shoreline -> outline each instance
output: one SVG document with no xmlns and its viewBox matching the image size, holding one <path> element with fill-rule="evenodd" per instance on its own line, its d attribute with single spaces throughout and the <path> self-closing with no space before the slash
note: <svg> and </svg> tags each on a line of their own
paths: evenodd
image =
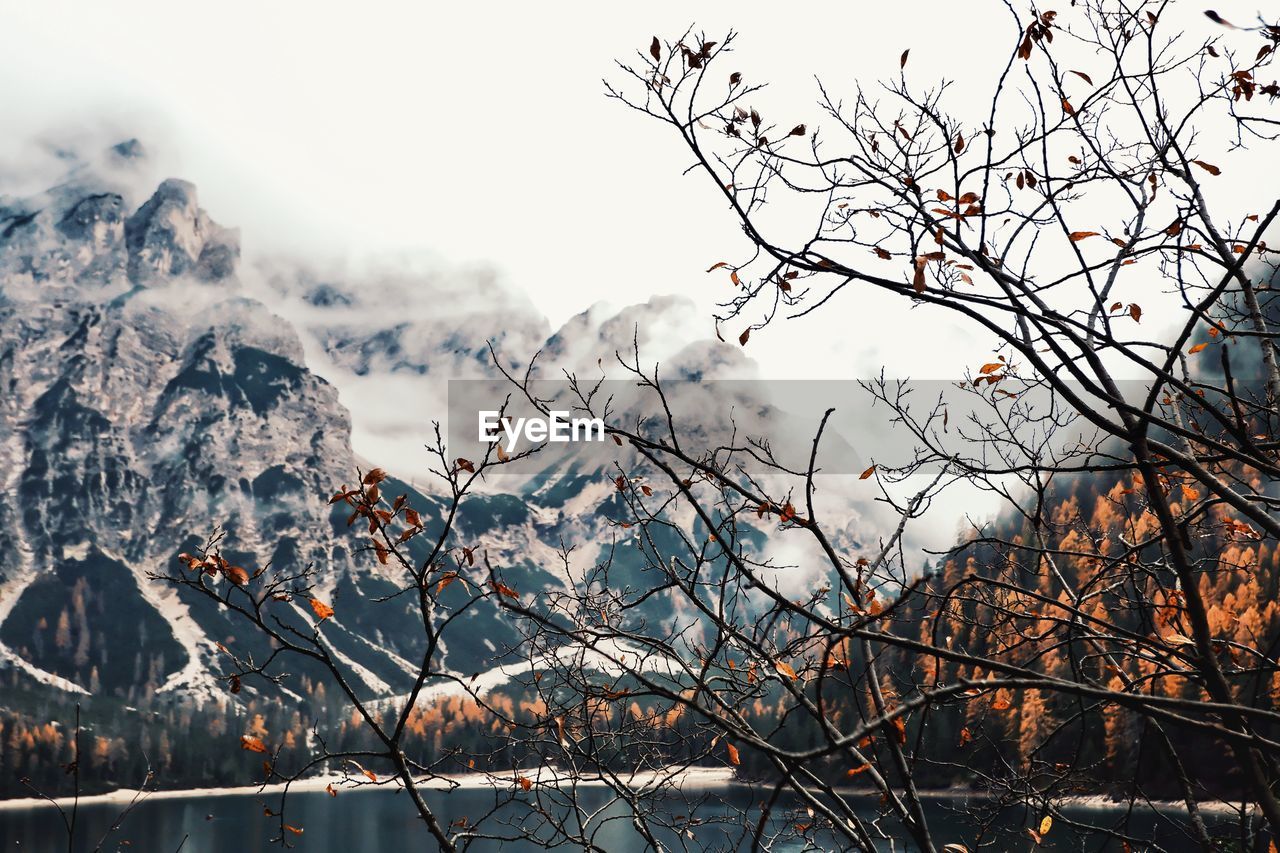
<svg viewBox="0 0 1280 853">
<path fill-rule="evenodd" d="M 137 789 L 121 788 L 109 792 L 80 796 L 79 806 L 115 805 L 125 807 L 138 797 L 138 804 L 159 800 L 198 800 L 208 798 L 274 796 L 283 793 L 287 786 L 289 794 L 322 793 L 331 785 L 340 793 L 379 791 L 396 792 L 404 788 L 398 778 L 388 777 L 376 783 L 350 773 L 305 778 L 289 784 L 170 789 L 141 792 Z M 739 780 L 731 768 L 695 767 L 668 771 L 644 771 L 627 777 L 628 783 L 641 788 L 670 783 L 674 789 L 695 790 L 749 788 L 762 783 Z M 420 779 L 419 788 L 425 791 L 448 791 L 458 789 L 512 789 L 518 784 L 518 779 L 479 772 Z M 1102 794 L 1068 796 L 1057 801 L 1060 807 L 1121 811 L 1131 808 L 1128 801 L 1116 801 Z M 61 797 L 52 801 L 35 797 L 0 799 L 0 813 L 72 806 L 75 798 Z M 990 801 L 990 795 L 980 791 L 949 788 L 918 791 L 921 800 L 960 802 L 972 800 Z M 1133 803 L 1133 809 L 1187 813 L 1186 804 L 1180 801 L 1139 800 Z M 1239 814 L 1241 804 L 1218 801 L 1198 802 L 1199 809 L 1206 814 L 1224 815 Z M 558 779 L 552 769 L 521 771 L 535 785 L 554 785 Z M 603 787 L 607 784 L 601 777 L 574 780 L 577 786 Z M 838 794 L 875 796 L 869 789 L 837 788 Z"/>
<path fill-rule="evenodd" d="M 288 789 L 290 794 L 324 792 L 330 784 L 340 793 L 379 791 L 395 792 L 404 789 L 398 777 L 386 777 L 377 782 L 370 782 L 355 774 L 334 774 L 305 778 L 292 783 L 201 788 L 162 789 L 143 792 L 138 801 L 278 795 Z M 647 787 L 659 782 L 681 789 L 695 790 L 732 787 L 751 784 L 735 779 L 730 768 L 693 767 L 670 771 L 642 771 L 625 778 L 634 786 Z M 418 789 L 426 791 L 448 791 L 456 789 L 512 789 L 519 783 L 515 778 L 480 772 L 444 775 L 418 781 Z M 72 806 L 74 797 L 59 797 L 52 801 L 37 797 L 0 799 L 0 812 Z M 126 806 L 140 793 L 138 789 L 120 788 L 110 792 L 83 795 L 78 798 L 79 806 L 110 805 Z M 556 777 L 551 770 L 520 770 L 532 783 L 547 786 L 555 783 Z M 577 786 L 603 787 L 607 783 L 601 778 L 582 778 L 574 781 Z"/>
<path fill-rule="evenodd" d="M 1128 800 L 1114 800 L 1103 794 L 1085 794 L 1059 798 L 1054 802 L 1064 808 L 1093 809 L 1118 812 L 1130 809 Z M 962 789 L 918 790 L 919 797 L 924 800 L 958 801 L 972 799 L 991 800 L 991 796 L 980 791 L 970 791 Z M 1150 811 L 1188 813 L 1185 802 L 1178 800 L 1136 800 L 1132 806 L 1135 811 L 1150 810 Z M 1238 803 L 1230 803 L 1218 800 L 1197 802 L 1197 806 L 1202 813 L 1214 815 L 1238 815 L 1242 806 Z M 1249 803 L 1248 810 L 1253 811 L 1257 808 Z"/>
</svg>

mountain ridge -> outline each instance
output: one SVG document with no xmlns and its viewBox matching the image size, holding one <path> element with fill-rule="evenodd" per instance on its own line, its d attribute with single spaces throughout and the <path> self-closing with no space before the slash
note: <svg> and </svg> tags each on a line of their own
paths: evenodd
<svg viewBox="0 0 1280 853">
<path fill-rule="evenodd" d="M 360 585 L 373 580 L 321 498 L 358 468 L 349 440 L 351 420 L 332 385 L 307 369 L 300 340 L 287 324 L 245 293 L 237 280 L 238 232 L 218 225 L 200 206 L 193 184 L 167 179 L 133 212 L 110 180 L 82 174 L 38 198 L 6 203 L 0 214 L 0 384 L 8 390 L 0 410 L 0 458 L 7 472 L 0 490 L 0 572 L 0 660 L 48 686 L 86 694 L 90 683 L 119 684 L 122 679 L 98 670 L 121 666 L 108 647 L 104 595 L 77 585 L 76 560 L 126 567 L 133 584 L 114 584 L 110 605 L 136 616 L 158 613 L 182 652 L 159 660 L 147 650 L 161 639 L 137 643 L 148 690 L 208 697 L 222 690 L 214 676 L 222 620 L 147 577 L 165 570 L 189 536 L 224 526 L 227 546 L 261 565 L 272 559 L 315 563 L 328 595 L 348 581 L 358 599 Z M 413 641 L 389 638 L 387 648 L 372 647 L 374 661 L 359 659 L 366 642 L 355 608 L 348 608 L 352 667 L 374 693 L 392 689 L 385 679 Z M 41 605 L 32 590 L 69 571 L 67 603 L 59 612 L 57 596 Z"/>
</svg>

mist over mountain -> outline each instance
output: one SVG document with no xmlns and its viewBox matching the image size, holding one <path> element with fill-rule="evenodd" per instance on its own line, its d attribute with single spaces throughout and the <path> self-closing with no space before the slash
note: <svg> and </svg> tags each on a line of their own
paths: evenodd
<svg viewBox="0 0 1280 853">
<path fill-rule="evenodd" d="M 135 206 L 127 190 L 131 160 L 142 155 L 136 142 L 115 147 L 105 169 L 75 168 L 67 180 L 42 195 L 0 203 L 0 381 L 6 389 L 0 409 L 0 445 L 4 466 L 0 542 L 0 652 L 5 666 L 69 693 L 117 693 L 132 700 L 145 693 L 210 695 L 216 644 L 234 631 L 223 613 L 184 599 L 145 576 L 169 566 L 176 552 L 221 524 L 229 535 L 225 546 L 248 566 L 317 564 L 326 595 L 349 604 L 329 630 L 365 690 L 390 693 L 408 677 L 401 655 L 414 649 L 413 623 L 399 624 L 383 609 L 376 624 L 362 624 L 361 598 L 389 591 L 392 582 L 357 566 L 352 536 L 332 516 L 323 498 L 358 469 L 350 443 L 350 418 L 334 386 L 307 368 L 301 341 L 291 326 L 250 296 L 238 276 L 239 236 L 201 209 L 194 186 L 168 179 Z M 474 671 L 504 637 L 500 625 L 486 625 L 471 648 L 449 648 L 449 664 Z M 516 500 L 506 519 L 517 524 L 528 518 Z M 429 514 L 434 500 L 420 495 L 418 504 Z"/>
<path fill-rule="evenodd" d="M 395 592 L 398 580 L 355 552 L 364 545 L 325 501 L 336 487 L 376 463 L 396 473 L 425 465 L 430 415 L 443 404 L 420 389 L 455 377 L 492 376 L 490 342 L 511 369 L 543 350 L 538 376 L 594 369 L 633 342 L 673 378 L 750 377 L 752 365 L 734 346 L 694 338 L 687 302 L 670 296 L 616 311 L 595 307 L 553 333 L 528 302 L 492 279 L 438 280 L 393 269 L 351 277 L 270 260 L 242 264 L 239 234 L 202 209 L 195 186 L 173 178 L 140 192 L 149 170 L 142 144 L 129 140 L 89 163 L 71 158 L 65 179 L 39 195 L 0 198 L 0 463 L 0 668 L 69 695 L 115 695 L 130 703 L 154 696 L 217 696 L 218 644 L 238 634 L 227 614 L 147 579 L 218 526 L 226 530 L 224 552 L 249 568 L 318 566 L 321 594 L 339 611 L 326 630 L 363 692 L 391 696 L 405 687 L 422 639 L 410 604 L 372 607 L 370 602 Z M 587 565 L 621 537 L 607 521 L 613 474 L 566 465 L 541 466 L 520 486 L 497 485 L 471 500 L 457 534 L 459 541 L 482 543 L 520 589 L 547 589 L 568 582 L 555 568 L 562 542 Z M 446 648 L 445 663 L 460 674 L 492 669 L 503 664 L 518 638 L 492 608 L 476 607 L 465 616 L 476 625 Z M 351 447 L 353 405 L 373 435 L 401 430 L 406 455 L 361 459 Z M 431 523 L 440 499 L 394 480 Z"/>
</svg>

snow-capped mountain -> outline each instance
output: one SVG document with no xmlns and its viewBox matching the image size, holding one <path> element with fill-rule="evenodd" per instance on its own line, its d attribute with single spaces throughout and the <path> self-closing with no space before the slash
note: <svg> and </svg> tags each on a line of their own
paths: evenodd
<svg viewBox="0 0 1280 853">
<path fill-rule="evenodd" d="M 193 185 L 169 179 L 136 204 L 119 176 L 138 149 L 127 144 L 114 149 L 109 169 L 80 169 L 65 183 L 33 199 L 0 199 L 0 560 L 0 665 L 71 693 L 209 692 L 217 645 L 238 633 L 224 612 L 147 579 L 219 525 L 227 530 L 225 549 L 246 567 L 317 565 L 321 588 L 338 612 L 326 632 L 364 689 L 381 694 L 403 687 L 422 636 L 409 605 L 369 608 L 363 602 L 395 590 L 394 578 L 379 575 L 325 497 L 359 468 L 350 443 L 351 420 L 332 385 L 308 370 L 298 336 L 289 324 L 246 294 L 238 279 L 239 237 L 202 211 Z M 483 669 L 513 636 L 491 607 L 468 611 L 478 630 L 460 632 L 446 650 L 446 663 L 461 673 Z M 463 523 L 492 529 L 526 524 L 530 513 L 520 499 L 488 496 Z M 524 560 L 510 569 L 512 583 L 554 581 Z M 428 520 L 439 502 L 415 493 L 412 501 Z"/>
<path fill-rule="evenodd" d="M 395 277 L 355 286 L 281 263 L 247 276 L 240 263 L 239 235 L 203 211 L 194 185 L 168 179 L 138 194 L 141 148 L 126 142 L 91 166 L 77 165 L 62 184 L 34 197 L 0 199 L 0 666 L 69 694 L 206 696 L 218 690 L 218 643 L 261 658 L 270 651 L 219 608 L 148 579 L 219 526 L 226 531 L 223 553 L 246 568 L 318 568 L 317 595 L 335 606 L 325 634 L 348 668 L 357 689 L 392 696 L 407 686 L 424 643 L 417 608 L 393 573 L 379 568 L 327 496 L 373 463 L 397 472 L 413 467 L 397 457 L 364 462 L 352 450 L 352 419 L 332 381 L 341 381 L 348 404 L 354 379 L 420 381 L 425 374 L 484 375 L 491 340 L 512 366 L 542 349 L 545 374 L 595 368 L 624 340 L 665 359 L 667 378 L 742 375 L 749 366 L 736 347 L 676 334 L 686 312 L 676 298 L 660 298 L 619 312 L 587 311 L 553 334 L 527 305 L 482 282 L 471 296 L 488 310 L 467 310 Z M 641 594 L 654 585 L 652 559 L 617 521 L 621 508 L 609 465 L 568 455 L 531 469 L 525 481 L 495 481 L 468 501 L 456 532 L 458 544 L 484 546 L 511 586 L 534 595 L 568 583 L 557 549 L 572 546 L 579 573 L 607 554 L 613 562 L 609 583 Z M 469 608 L 445 640 L 444 664 L 455 673 L 498 672 L 520 643 L 517 629 L 495 607 Z M 442 500 L 392 478 L 383 492 L 406 493 L 429 527 L 441 517 Z M 411 441 L 420 449 L 430 427 L 417 419 Z M 383 393 L 388 412 L 401 402 Z M 675 618 L 657 602 L 655 616 Z"/>
</svg>

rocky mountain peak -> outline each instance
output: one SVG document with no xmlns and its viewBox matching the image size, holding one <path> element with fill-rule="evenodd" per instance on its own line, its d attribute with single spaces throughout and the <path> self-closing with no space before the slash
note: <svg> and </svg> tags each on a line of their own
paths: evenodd
<svg viewBox="0 0 1280 853">
<path fill-rule="evenodd" d="M 220 643 L 239 631 L 222 610 L 150 580 L 217 527 L 224 530 L 223 551 L 242 565 L 291 571 L 309 563 L 318 569 L 317 591 L 343 614 L 327 628 L 362 690 L 382 694 L 407 687 L 410 675 L 402 661 L 421 655 L 416 606 L 371 607 L 395 586 L 357 553 L 362 542 L 327 503 L 328 494 L 357 473 L 349 418 L 334 387 L 308 368 L 297 331 L 238 285 L 239 232 L 220 226 L 202 209 L 193 183 L 166 179 L 133 210 L 138 174 L 112 181 L 109 173 L 79 167 L 66 181 L 33 197 L 0 199 L 0 587 L 0 673 L 78 695 L 104 693 L 136 704 L 154 695 L 208 697 L 222 692 L 214 680 Z M 451 642 L 447 661 L 460 671 L 478 671 L 503 638 L 513 639 L 492 608 L 472 612 L 473 640 Z M 271 649 L 243 636 L 246 653 L 268 656 Z M 419 494 L 414 502 L 430 520 L 435 502 Z M 142 156 L 132 145 L 105 158 Z M 282 606 L 282 619 L 307 617 Z"/>
<path fill-rule="evenodd" d="M 124 233 L 128 256 L 128 276 L 132 283 L 143 286 L 172 277 L 189 275 L 201 281 L 214 282 L 230 278 L 234 275 L 240 252 L 238 230 L 222 228 L 199 207 L 195 185 L 181 180 L 169 179 L 164 181 L 150 198 L 125 222 Z"/>
<path fill-rule="evenodd" d="M 201 208 L 194 184 L 169 179 L 139 195 L 140 171 L 128 166 L 112 181 L 108 162 L 102 173 L 85 168 L 40 195 L 0 203 L 0 677 L 30 680 L 65 692 L 103 694 L 134 704 L 153 697 L 218 696 L 219 644 L 234 641 L 241 652 L 264 660 L 273 650 L 207 601 L 151 581 L 218 527 L 225 556 L 240 566 L 286 572 L 316 567 L 315 594 L 337 609 L 325 637 L 350 665 L 353 682 L 362 693 L 389 695 L 412 685 L 424 640 L 417 599 L 401 596 L 404 578 L 365 555 L 369 538 L 327 499 L 362 467 L 351 447 L 351 419 L 333 386 L 308 366 L 299 332 L 238 283 L 239 232 L 219 225 Z M 494 279 L 424 293 L 420 277 L 388 274 L 361 288 L 283 264 L 253 278 L 259 296 L 275 291 L 306 308 L 292 315 L 345 376 L 369 377 L 365 390 L 401 409 L 424 376 L 482 376 L 494 339 L 504 352 L 531 353 L 547 340 L 546 320 L 521 310 Z M 457 542 L 483 543 L 509 585 L 534 593 L 566 586 L 557 544 L 571 542 L 588 562 L 614 535 L 607 507 L 617 499 L 613 473 L 571 458 L 530 474 L 528 489 L 473 495 L 452 530 Z M 458 674 L 501 668 L 520 641 L 516 627 L 489 601 L 465 608 L 442 651 L 444 666 Z M 586 316 L 547 345 L 566 364 L 597 364 L 644 321 L 688 313 L 683 303 L 656 299 L 606 323 L 603 311 Z M 384 494 L 405 494 L 430 530 L 442 529 L 444 502 L 390 478 Z M 648 570 L 642 549 L 623 548 L 614 560 L 616 581 L 643 590 Z M 741 356 L 723 344 L 724 357 L 689 349 L 682 375 L 704 375 Z M 390 469 L 411 468 L 429 419 L 404 426 L 413 448 L 372 461 Z M 430 535 L 409 540 L 408 557 L 418 565 L 431 557 Z M 459 583 L 440 606 L 457 608 L 469 595 Z M 294 604 L 280 605 L 281 619 L 308 619 Z M 105 159 L 141 157 L 130 145 Z M 261 687 L 245 685 L 246 699 Z"/>
<path fill-rule="evenodd" d="M 106 299 L 135 287 L 153 287 L 182 277 L 205 283 L 234 283 L 240 255 L 239 230 L 221 227 L 200 207 L 195 185 L 175 178 L 163 181 L 135 211 L 129 209 L 137 177 L 135 166 L 146 155 L 135 139 L 116 145 L 99 166 L 78 164 L 59 185 L 30 198 L 0 198 L 0 268 L 5 272 L 5 292 L 12 298 L 40 298 L 50 295 L 49 289 L 74 288 Z"/>
</svg>

